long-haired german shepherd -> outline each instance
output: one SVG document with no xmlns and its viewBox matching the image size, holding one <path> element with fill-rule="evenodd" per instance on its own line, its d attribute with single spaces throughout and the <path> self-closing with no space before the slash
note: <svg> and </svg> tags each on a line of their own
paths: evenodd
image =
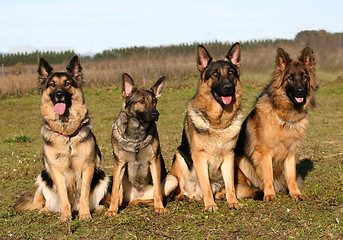
<svg viewBox="0 0 343 240">
<path fill-rule="evenodd" d="M 214 60 L 209 53 L 203 46 L 199 45 L 197 49 L 197 64 L 201 77 L 197 92 L 193 98 L 189 101 L 187 106 L 181 145 L 178 148 L 175 154 L 172 168 L 170 173 L 178 178 L 179 186 L 176 199 L 189 198 L 195 198 L 198 200 L 204 199 L 205 211 L 216 211 L 218 208 L 214 200 L 214 196 L 221 199 L 226 197 L 230 208 L 237 208 L 241 206 L 236 199 L 234 183 L 234 150 L 243 118 L 240 109 L 242 94 L 242 86 L 239 78 L 240 74 L 240 43 L 235 43 L 228 52 L 223 60 Z"/>
<path fill-rule="evenodd" d="M 43 119 L 41 131 L 43 139 L 43 155 L 44 169 L 38 177 L 36 182 L 38 187 L 34 197 L 24 197 L 18 200 L 14 207 L 18 210 L 28 210 L 39 209 L 45 212 L 61 212 L 60 221 L 71 220 L 71 211 L 79 211 L 79 215 L 80 219 L 87 219 L 91 218 L 90 211 L 95 210 L 99 207 L 99 202 L 103 199 L 107 192 L 109 180 L 103 171 L 100 170 L 101 155 L 94 135 L 91 130 L 92 127 L 85 102 L 82 87 L 83 80 L 80 62 L 78 56 L 74 56 L 66 68 L 67 72 L 54 72 L 52 67 L 41 57 L 38 68 L 40 89 L 42 90 L 41 105 L 41 111 Z"/>
<path fill-rule="evenodd" d="M 237 183 L 238 181 L 237 194 L 239 199 L 245 197 L 254 197 L 255 188 L 263 190 L 264 194 L 263 201 L 276 201 L 275 192 L 288 190 L 291 197 L 296 200 L 302 200 L 306 197 L 299 191 L 296 178 L 296 154 L 305 136 L 305 130 L 308 124 L 307 109 L 314 106 L 314 93 L 316 88 L 315 77 L 315 64 L 313 52 L 310 47 L 303 49 L 297 61 L 292 61 L 289 56 L 283 49 L 279 48 L 276 54 L 276 66 L 273 79 L 267 86 L 258 98 L 253 109 L 243 123 L 235 151 L 236 156 L 237 170 Z"/>
<path fill-rule="evenodd" d="M 150 90 L 136 88 L 133 80 L 128 74 L 124 73 L 122 93 L 124 100 L 121 110 L 118 117 L 113 125 L 112 138 L 112 142 L 114 158 L 113 179 L 113 183 L 110 207 L 105 215 L 108 216 L 113 216 L 117 214 L 119 206 L 124 202 L 134 205 L 143 204 L 150 205 L 154 204 L 155 212 L 164 213 L 166 210 L 163 205 L 163 196 L 168 196 L 177 186 L 177 182 L 176 178 L 167 174 L 164 161 L 162 157 L 157 130 L 156 123 L 159 117 L 159 113 L 156 108 L 157 101 L 160 97 L 166 81 L 165 76 L 159 79 Z"/>
</svg>

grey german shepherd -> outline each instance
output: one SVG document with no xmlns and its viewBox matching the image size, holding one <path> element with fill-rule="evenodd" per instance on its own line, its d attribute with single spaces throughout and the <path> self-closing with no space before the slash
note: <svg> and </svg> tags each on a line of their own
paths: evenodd
<svg viewBox="0 0 343 240">
<path fill-rule="evenodd" d="M 167 212 L 163 205 L 163 197 L 167 196 L 176 189 L 178 183 L 176 177 L 167 174 L 164 161 L 162 157 L 157 130 L 156 123 L 159 117 L 159 113 L 156 108 L 157 101 L 160 97 L 166 81 L 165 76 L 159 79 L 150 90 L 145 90 L 136 88 L 133 80 L 128 74 L 123 73 L 123 80 L 122 93 L 124 100 L 121 111 L 116 121 L 113 125 L 112 138 L 112 142 L 114 158 L 113 181 L 111 200 L 110 206 L 105 215 L 109 217 L 117 214 L 119 206 L 124 202 L 129 203 L 129 205 L 154 205 L 155 212 L 162 213 Z"/>
</svg>

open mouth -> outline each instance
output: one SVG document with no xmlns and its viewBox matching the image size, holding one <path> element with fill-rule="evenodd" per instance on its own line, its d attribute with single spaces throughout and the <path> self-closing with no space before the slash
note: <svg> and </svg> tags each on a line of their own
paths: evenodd
<svg viewBox="0 0 343 240">
<path fill-rule="evenodd" d="M 295 97 L 295 101 L 298 103 L 303 103 L 304 102 L 304 98 L 302 97 Z"/>
<path fill-rule="evenodd" d="M 57 102 L 54 106 L 54 109 L 56 114 L 61 116 L 62 115 L 65 113 L 66 107 L 66 103 L 60 102 L 58 104 Z"/>
<path fill-rule="evenodd" d="M 214 95 L 216 100 L 219 102 L 224 104 L 225 105 L 229 105 L 232 101 L 232 96 L 220 96 L 215 92 L 213 92 Z"/>
</svg>

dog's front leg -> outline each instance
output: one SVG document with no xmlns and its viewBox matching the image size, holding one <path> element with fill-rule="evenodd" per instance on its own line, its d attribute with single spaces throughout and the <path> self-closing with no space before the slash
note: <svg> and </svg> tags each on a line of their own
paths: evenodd
<svg viewBox="0 0 343 240">
<path fill-rule="evenodd" d="M 235 208 L 237 209 L 243 206 L 239 203 L 236 197 L 235 191 L 234 180 L 234 154 L 235 153 L 231 152 L 229 153 L 228 153 L 224 156 L 224 160 L 221 166 L 221 170 L 223 177 L 225 185 L 226 193 L 226 198 L 229 205 L 229 208 Z"/>
<path fill-rule="evenodd" d="M 119 204 L 120 196 L 120 185 L 121 185 L 125 169 L 125 162 L 121 162 L 120 160 L 114 162 L 113 171 L 113 181 L 111 198 L 111 202 L 108 210 L 105 214 L 105 216 L 109 217 L 114 216 L 118 213 Z"/>
<path fill-rule="evenodd" d="M 287 157 L 284 163 L 285 176 L 289 193 L 292 199 L 297 200 L 295 201 L 303 200 L 306 198 L 305 195 L 302 194 L 299 189 L 296 180 L 296 155 L 297 154 L 293 153 L 288 156 Z"/>
<path fill-rule="evenodd" d="M 209 177 L 208 162 L 207 164 L 206 156 L 203 152 L 199 151 L 192 153 L 192 158 L 194 162 L 194 166 L 198 179 L 203 196 L 203 197 L 205 208 L 204 210 L 210 212 L 214 212 L 218 210 L 218 208 L 215 202 L 214 203 L 213 193 L 211 189 Z"/>
<path fill-rule="evenodd" d="M 80 203 L 79 218 L 82 220 L 91 219 L 89 204 L 90 190 L 92 178 L 93 178 L 95 165 L 93 164 L 89 164 L 84 170 L 82 173 L 82 179 L 81 190 Z"/>
<path fill-rule="evenodd" d="M 252 156 L 253 162 L 257 169 L 257 172 L 262 176 L 263 184 L 264 197 L 263 200 L 267 202 L 274 201 L 276 200 L 275 192 L 274 187 L 273 168 L 272 159 L 272 154 L 266 149 L 262 148 L 258 148 L 259 150 L 255 150 L 255 151 Z M 257 149 L 257 148 L 256 146 L 255 149 Z"/>
<path fill-rule="evenodd" d="M 160 213 L 164 213 L 167 211 L 166 210 L 163 205 L 162 189 L 161 184 L 161 162 L 160 155 L 156 156 L 158 157 L 153 157 L 156 158 L 152 160 L 150 164 L 150 170 L 152 178 L 154 190 L 153 196 L 154 198 L 154 202 L 155 212 Z"/>
<path fill-rule="evenodd" d="M 60 221 L 64 221 L 71 220 L 71 206 L 68 197 L 66 182 L 66 180 L 64 174 L 58 170 L 54 168 L 51 168 L 51 175 L 52 179 L 56 186 L 57 191 L 60 199 L 61 205 L 61 212 Z"/>
</svg>

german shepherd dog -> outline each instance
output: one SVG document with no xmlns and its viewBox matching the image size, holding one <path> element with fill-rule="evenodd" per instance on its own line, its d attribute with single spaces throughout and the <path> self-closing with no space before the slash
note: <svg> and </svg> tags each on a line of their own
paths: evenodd
<svg viewBox="0 0 343 240">
<path fill-rule="evenodd" d="M 83 81 L 82 70 L 78 56 L 74 56 L 67 67 L 65 72 L 54 72 L 52 67 L 41 57 L 38 68 L 40 88 L 42 90 L 41 105 L 41 111 L 43 119 L 41 134 L 43 138 L 43 155 L 44 169 L 37 179 L 38 188 L 35 193 L 34 197 L 24 197 L 18 200 L 14 207 L 18 210 L 29 210 L 38 209 L 44 212 L 61 212 L 60 221 L 71 220 L 71 211 L 79 211 L 79 219 L 87 219 L 91 218 L 90 211 L 98 209 L 100 201 L 104 198 L 107 193 L 109 179 L 100 168 L 101 156 L 95 137 L 91 130 L 92 127 L 85 102 L 82 87 Z"/>
<path fill-rule="evenodd" d="M 298 61 L 292 61 L 287 53 L 281 48 L 277 49 L 276 58 L 276 65 L 273 78 L 258 98 L 253 109 L 243 123 L 235 151 L 236 156 L 237 170 L 237 180 L 238 182 L 237 193 L 239 199 L 245 197 L 254 197 L 256 188 L 264 191 L 263 199 L 268 202 L 276 200 L 275 192 L 284 191 L 288 190 L 291 197 L 296 200 L 304 200 L 305 196 L 299 191 L 296 178 L 296 154 L 305 136 L 305 130 L 308 124 L 307 109 L 315 105 L 314 98 L 314 93 L 316 88 L 315 77 L 315 62 L 313 52 L 311 48 L 307 47 L 301 51 Z"/>
<path fill-rule="evenodd" d="M 154 205 L 156 213 L 162 213 L 167 212 L 163 205 L 163 196 L 168 196 L 177 186 L 177 180 L 174 176 L 167 175 L 164 161 L 162 157 L 157 130 L 156 123 L 159 117 L 159 113 L 156 108 L 157 101 L 160 97 L 166 81 L 165 76 L 159 79 L 150 90 L 144 90 L 135 87 L 133 79 L 128 74 L 124 73 L 123 76 L 122 94 L 124 99 L 123 105 L 118 117 L 113 125 L 112 138 L 112 142 L 114 158 L 113 181 L 111 200 L 110 206 L 105 215 L 109 217 L 117 214 L 119 206 L 124 202 L 134 205 Z"/>
<path fill-rule="evenodd" d="M 197 65 L 201 77 L 197 92 L 193 98 L 188 102 L 185 119 L 181 145 L 178 148 L 175 154 L 170 174 L 174 175 L 178 180 L 179 186 L 176 192 L 177 196 L 176 199 L 193 198 L 199 200 L 203 199 L 206 211 L 215 212 L 218 208 L 213 197 L 222 199 L 226 197 L 230 208 L 237 208 L 241 207 L 237 200 L 235 193 L 234 180 L 234 150 L 243 118 L 240 108 L 242 95 L 242 86 L 239 78 L 240 74 L 240 43 L 235 43 L 228 52 L 223 60 L 214 60 L 206 49 L 200 45 L 197 48 Z"/>
</svg>

